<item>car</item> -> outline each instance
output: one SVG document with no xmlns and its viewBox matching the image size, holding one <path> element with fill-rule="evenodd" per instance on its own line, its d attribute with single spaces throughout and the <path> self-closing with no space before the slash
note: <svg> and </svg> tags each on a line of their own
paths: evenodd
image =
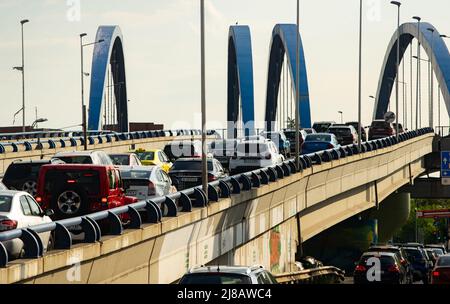
<svg viewBox="0 0 450 304">
<path fill-rule="evenodd" d="M 112 160 L 114 165 L 121 166 L 142 166 L 141 162 L 138 157 L 135 153 L 115 153 L 113 154 L 108 154 L 108 155 L 111 159 Z"/>
<path fill-rule="evenodd" d="M 157 149 L 146 150 L 142 149 L 139 149 L 135 151 L 140 161 L 143 166 L 158 166 L 162 168 L 167 174 L 172 166 L 172 162 L 169 159 L 169 158 L 163 150 Z"/>
<path fill-rule="evenodd" d="M 196 157 L 200 158 L 202 155 L 202 143 L 197 140 L 183 140 L 181 141 L 173 141 L 165 145 L 163 150 L 164 152 L 172 163 L 176 161 L 177 159 L 182 158 L 187 158 L 185 157 L 191 158 Z"/>
<path fill-rule="evenodd" d="M 439 256 L 442 255 L 447 254 L 447 252 L 446 248 L 444 244 L 428 244 L 423 247 L 428 248 L 429 248 L 433 249 L 435 253 Z"/>
<path fill-rule="evenodd" d="M 387 284 L 387 283 L 396 284 L 407 284 L 407 276 L 406 272 L 402 266 L 400 261 L 395 253 L 387 252 L 368 251 L 368 252 L 363 253 L 360 259 L 357 263 L 353 274 L 354 284 L 380 283 Z M 374 269 L 376 271 L 370 271 L 372 268 L 377 266 L 377 259 L 379 262 L 380 270 Z M 377 273 L 379 273 L 379 277 L 377 277 Z"/>
<path fill-rule="evenodd" d="M 356 130 L 353 126 L 342 126 L 332 125 L 327 131 L 327 133 L 334 134 L 336 137 L 340 145 L 343 146 L 354 144 L 358 143 L 358 134 Z"/>
<path fill-rule="evenodd" d="M 261 133 L 261 135 L 270 140 L 276 144 L 280 153 L 286 157 L 290 157 L 291 147 L 290 142 L 283 131 L 279 131 L 277 132 L 273 131 L 271 132 L 265 131 Z"/>
<path fill-rule="evenodd" d="M 53 222 L 50 217 L 53 213 L 52 209 L 48 209 L 44 212 L 32 196 L 28 192 L 7 190 L 5 191 L 0 191 L 0 232 L 42 224 Z M 24 243 L 18 238 L 16 239 L 2 242 L 11 258 L 17 258 L 23 255 Z M 45 250 L 49 249 L 52 245 L 51 233 L 48 232 L 38 234 L 42 241 Z"/>
<path fill-rule="evenodd" d="M 274 165 L 280 165 L 285 159 L 283 155 L 279 153 L 275 143 L 269 140 L 257 140 L 255 141 L 246 141 L 240 142 L 237 146 L 236 151 L 230 161 L 230 170 L 231 174 L 235 174 L 254 170 Z"/>
<path fill-rule="evenodd" d="M 317 133 L 313 134 L 308 134 L 306 137 L 304 142 L 302 146 L 302 154 L 308 154 L 313 153 L 324 150 L 337 148 L 341 146 L 340 145 L 335 135 L 328 133 Z"/>
<path fill-rule="evenodd" d="M 413 268 L 414 274 L 414 281 L 421 281 L 425 284 L 428 284 L 429 280 L 429 274 L 431 269 L 431 265 L 427 259 L 424 251 L 420 247 L 412 246 L 404 246 L 403 248 L 406 254 L 408 260 L 411 264 Z"/>
<path fill-rule="evenodd" d="M 15 190 L 24 191 L 34 196 L 36 195 L 37 187 L 37 181 L 40 168 L 44 165 L 48 164 L 52 164 L 63 163 L 62 161 L 57 159 L 51 160 L 28 160 L 30 161 L 19 160 L 15 161 L 9 165 L 5 173 L 2 181 L 8 189 Z"/>
<path fill-rule="evenodd" d="M 231 266 L 213 265 L 211 266 L 201 266 L 192 268 L 179 280 L 179 284 L 217 284 L 215 285 L 224 284 L 278 284 L 278 283 L 272 274 L 261 266 L 245 267 L 247 266 Z"/>
<path fill-rule="evenodd" d="M 431 280 L 431 284 L 450 284 L 450 254 L 440 255 L 432 271 Z"/>
<path fill-rule="evenodd" d="M 44 210 L 53 209 L 55 213 L 54 219 L 61 219 L 79 216 L 98 211 L 110 209 L 139 201 L 134 197 L 130 197 L 125 195 L 122 181 L 119 170 L 115 166 L 95 165 L 63 164 L 65 165 L 43 165 L 40 171 L 38 181 L 38 188 L 36 200 Z"/>
<path fill-rule="evenodd" d="M 396 254 L 400 262 L 406 273 L 407 277 L 407 282 L 411 284 L 414 280 L 414 272 L 413 268 L 411 264 L 408 260 L 406 254 L 406 253 L 402 247 L 390 245 L 373 245 L 369 247 L 368 251 L 381 252 L 390 252 Z"/>
<path fill-rule="evenodd" d="M 157 166 L 124 166 L 119 168 L 121 175 L 126 195 L 132 197 L 136 197 L 140 200 L 145 200 L 156 197 L 165 196 L 177 192 L 177 189 L 172 184 L 171 178 L 169 176 L 163 169 Z"/>
<path fill-rule="evenodd" d="M 368 137 L 368 141 L 387 137 L 391 136 L 396 135 L 396 130 L 393 124 L 385 121 L 386 120 L 374 120 L 369 128 Z"/>
<path fill-rule="evenodd" d="M 296 131 L 294 130 L 288 129 L 290 130 L 285 130 L 284 132 L 290 143 L 290 152 L 295 154 L 296 145 L 295 142 L 296 135 Z M 301 149 L 304 141 L 306 137 L 309 134 L 304 130 L 306 129 L 301 129 L 303 130 L 299 130 L 299 136 L 300 152 L 301 154 Z M 310 129 L 313 130 L 315 129 Z"/>
<path fill-rule="evenodd" d="M 361 125 L 360 128 L 361 137 L 361 141 L 363 142 L 367 141 L 367 135 L 364 126 Z M 348 126 L 353 126 L 358 133 L 358 128 L 359 124 L 358 122 L 346 122 L 345 124 Z"/>
<path fill-rule="evenodd" d="M 62 161 L 67 164 L 86 164 L 93 165 L 91 164 L 98 165 L 114 165 L 111 159 L 105 152 L 101 151 L 74 151 L 72 152 L 59 152 L 54 155 L 51 159 L 58 159 Z"/>
<path fill-rule="evenodd" d="M 438 256 L 434 251 L 433 249 L 429 248 L 424 248 L 424 249 L 432 263 L 432 264 L 434 268 L 434 264 L 435 265 L 438 258 Z"/>
<path fill-rule="evenodd" d="M 234 139 L 226 139 L 224 140 L 217 140 L 210 143 L 209 148 L 209 153 L 211 153 L 213 157 L 219 161 L 226 170 L 229 170 L 229 163 L 231 158 L 236 150 L 237 145 L 239 141 L 240 140 Z"/>
<path fill-rule="evenodd" d="M 179 158 L 173 165 L 169 172 L 169 176 L 171 177 L 173 185 L 180 191 L 186 189 L 201 185 L 202 183 L 202 159 L 198 158 Z M 218 160 L 212 158 L 208 158 L 207 160 L 208 182 L 210 182 L 221 179 L 228 176 L 224 169 Z"/>
<path fill-rule="evenodd" d="M 322 122 L 315 122 L 312 127 L 316 132 L 317 133 L 325 133 L 331 125 L 337 124 L 333 121 L 324 121 Z"/>
</svg>

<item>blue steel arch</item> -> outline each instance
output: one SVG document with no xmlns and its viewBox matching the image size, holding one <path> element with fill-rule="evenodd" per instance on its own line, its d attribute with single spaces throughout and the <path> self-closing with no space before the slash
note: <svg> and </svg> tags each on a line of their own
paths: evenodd
<svg viewBox="0 0 450 304">
<path fill-rule="evenodd" d="M 106 74 L 108 69 L 108 64 L 111 64 L 111 68 L 114 86 L 114 92 L 116 103 L 118 130 L 120 132 L 128 132 L 129 127 L 128 120 L 128 112 L 125 65 L 122 34 L 119 26 L 100 26 L 97 31 L 95 42 L 104 39 L 103 43 L 97 43 L 94 48 L 93 55 L 91 73 L 91 81 L 89 107 L 88 130 L 101 130 L 101 113 L 103 98 L 105 91 Z"/>
<path fill-rule="evenodd" d="M 228 138 L 237 138 L 237 132 L 236 123 L 238 119 L 240 110 L 239 103 L 239 96 L 241 99 L 242 119 L 244 124 L 245 136 L 254 135 L 254 93 L 253 70 L 252 49 L 250 29 L 247 25 L 236 25 L 229 28 L 228 41 L 228 73 L 227 112 L 228 134 Z"/>
<path fill-rule="evenodd" d="M 304 128 L 311 128 L 311 119 L 309 93 L 306 64 L 303 46 L 300 34 L 297 30 L 296 24 L 276 24 L 273 30 L 270 48 L 270 54 L 268 74 L 265 117 L 266 128 L 271 130 L 272 124 L 276 119 L 278 94 L 280 85 L 281 72 L 285 53 L 292 81 L 296 83 L 296 60 L 297 36 L 300 42 L 299 49 L 299 59 L 300 63 L 299 78 L 299 93 L 300 99 L 299 104 L 300 126 Z M 296 89 L 294 84 L 294 95 Z"/>
<path fill-rule="evenodd" d="M 400 60 L 402 59 L 406 50 L 415 37 L 419 41 L 429 57 L 431 56 L 433 60 L 433 64 L 432 68 L 441 87 L 447 110 L 450 116 L 450 96 L 449 92 L 450 84 L 450 56 L 449 51 L 444 41 L 440 36 L 439 32 L 430 23 L 420 23 L 420 29 L 418 29 L 418 23 L 406 23 L 400 26 Z M 382 119 L 387 110 L 394 83 L 391 79 L 395 79 L 396 73 L 397 30 L 393 36 L 389 44 L 382 68 L 378 86 L 376 102 L 375 103 L 373 119 Z M 429 28 L 435 29 L 434 39 L 431 32 L 427 30 Z M 434 40 L 432 49 L 432 38 Z"/>
</svg>

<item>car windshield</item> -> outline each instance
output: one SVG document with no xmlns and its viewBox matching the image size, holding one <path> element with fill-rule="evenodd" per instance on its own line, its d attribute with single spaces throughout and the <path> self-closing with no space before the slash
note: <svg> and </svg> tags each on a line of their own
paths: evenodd
<svg viewBox="0 0 450 304">
<path fill-rule="evenodd" d="M 204 273 L 197 274 L 190 274 L 186 275 L 180 280 L 180 284 L 251 284 L 251 280 L 249 276 L 238 274 L 216 273 L 212 274 Z"/>
<path fill-rule="evenodd" d="M 56 157 L 67 164 L 93 164 L 92 159 L 91 157 L 87 155 L 82 155 L 84 156 L 62 156 Z"/>
<path fill-rule="evenodd" d="M 100 181 L 99 172 L 94 170 L 72 170 L 69 169 L 65 170 L 50 170 L 46 173 L 45 178 L 45 192 L 51 194 L 56 194 L 63 189 L 75 187 L 80 188 L 89 195 L 95 195 L 99 193 L 100 189 Z"/>
<path fill-rule="evenodd" d="M 238 153 L 243 154 L 261 154 L 267 152 L 268 148 L 266 144 L 260 143 L 242 143 L 244 144 L 239 144 L 237 148 Z"/>
<path fill-rule="evenodd" d="M 171 171 L 177 170 L 190 171 L 201 171 L 201 164 L 202 164 L 201 160 L 188 160 L 190 161 L 182 160 L 177 160 L 173 165 L 171 169 Z M 213 169 L 213 165 L 212 161 L 208 161 L 208 171 L 212 171 Z"/>
<path fill-rule="evenodd" d="M 447 256 L 443 256 L 439 257 L 438 261 L 437 262 L 437 266 L 450 266 L 450 255 L 445 255 Z"/>
<path fill-rule="evenodd" d="M 12 203 L 12 198 L 13 197 L 9 196 L 0 195 L 0 212 L 5 212 L 3 213 L 10 212 Z"/>
<path fill-rule="evenodd" d="M 329 142 L 331 141 L 331 137 L 330 135 L 322 134 L 311 134 L 306 137 L 305 141 L 318 141 Z"/>
<path fill-rule="evenodd" d="M 148 151 L 146 152 L 138 152 L 137 154 L 138 158 L 142 161 L 143 160 L 147 160 L 151 161 L 154 160 L 155 154 L 153 151 Z"/>
<path fill-rule="evenodd" d="M 122 179 L 149 179 L 153 170 L 153 168 L 149 166 L 147 170 L 122 170 L 120 171 Z"/>
<path fill-rule="evenodd" d="M 111 159 L 112 160 L 114 165 L 117 165 L 126 166 L 130 164 L 129 159 L 130 161 L 129 155 L 109 155 Z"/>
<path fill-rule="evenodd" d="M 327 131 L 330 133 L 337 135 L 347 135 L 351 134 L 351 130 L 348 128 L 331 128 Z"/>
</svg>

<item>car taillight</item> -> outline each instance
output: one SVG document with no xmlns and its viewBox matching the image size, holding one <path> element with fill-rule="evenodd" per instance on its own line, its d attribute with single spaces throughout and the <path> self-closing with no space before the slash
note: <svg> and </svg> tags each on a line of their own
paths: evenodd
<svg viewBox="0 0 450 304">
<path fill-rule="evenodd" d="M 18 222 L 14 220 L 7 219 L 5 220 L 0 221 L 0 231 L 4 231 L 16 229 L 17 227 Z"/>
<path fill-rule="evenodd" d="M 42 202 L 42 198 L 40 197 L 36 197 L 36 202 L 41 203 Z"/>
<path fill-rule="evenodd" d="M 402 259 L 401 262 L 402 265 L 407 265 L 407 261 L 404 259 Z"/>
<path fill-rule="evenodd" d="M 328 149 L 333 149 L 334 148 L 333 144 L 329 143 L 327 146 Z"/>
<path fill-rule="evenodd" d="M 156 193 L 156 191 L 154 183 L 150 181 L 148 185 L 148 194 L 149 196 L 157 194 Z"/>
<path fill-rule="evenodd" d="M 208 182 L 211 182 L 216 180 L 217 179 L 216 176 L 215 176 L 212 174 L 208 174 Z"/>
<path fill-rule="evenodd" d="M 366 271 L 366 267 L 362 265 L 357 265 L 355 269 L 356 272 L 364 272 Z"/>
<path fill-rule="evenodd" d="M 436 278 L 440 276 L 440 272 L 438 271 L 433 271 L 432 274 L 432 276 Z"/>
<path fill-rule="evenodd" d="M 400 270 L 398 266 L 396 265 L 391 265 L 388 269 L 389 272 L 396 272 L 396 273 L 400 272 Z"/>
<path fill-rule="evenodd" d="M 272 157 L 273 156 L 269 153 L 265 155 L 265 159 L 270 160 Z"/>
<path fill-rule="evenodd" d="M 389 135 L 393 135 L 394 133 L 394 129 L 390 129 L 392 128 L 388 129 L 388 133 Z"/>
<path fill-rule="evenodd" d="M 108 199 L 106 198 L 102 198 L 101 201 L 101 203 L 106 204 L 108 201 Z"/>
</svg>

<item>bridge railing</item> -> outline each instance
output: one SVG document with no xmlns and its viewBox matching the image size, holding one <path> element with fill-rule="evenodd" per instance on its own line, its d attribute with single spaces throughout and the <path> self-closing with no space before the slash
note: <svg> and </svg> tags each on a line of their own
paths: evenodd
<svg viewBox="0 0 450 304">
<path fill-rule="evenodd" d="M 333 266 L 325 266 L 311 269 L 307 269 L 295 272 L 284 273 L 282 274 L 274 275 L 278 283 L 283 284 L 298 284 L 329 283 L 337 283 L 345 280 L 345 271 Z"/>
<path fill-rule="evenodd" d="M 84 137 L 82 136 L 82 132 L 72 132 L 71 137 L 51 138 L 39 138 L 39 137 L 28 140 L 5 142 L 0 142 L 0 154 L 19 152 L 37 150 L 84 146 Z M 88 143 L 88 147 L 98 144 L 108 143 L 129 140 L 133 140 L 151 138 L 156 138 L 178 136 L 190 136 L 201 135 L 201 130 L 189 130 L 168 130 L 146 131 L 141 131 L 122 133 L 113 132 L 113 133 L 90 132 L 87 138 Z M 213 130 L 208 130 L 206 134 L 220 136 Z"/>
<path fill-rule="evenodd" d="M 94 243 L 100 240 L 103 234 L 112 235 L 121 235 L 126 228 L 139 229 L 145 223 L 160 223 L 163 217 L 177 217 L 180 212 L 191 212 L 193 208 L 205 207 L 209 204 L 217 202 L 222 198 L 228 198 L 232 195 L 251 190 L 277 181 L 311 167 L 354 155 L 360 153 L 356 144 L 300 156 L 300 167 L 296 168 L 294 161 L 288 159 L 279 165 L 275 165 L 228 177 L 224 179 L 208 183 L 208 195 L 198 186 L 165 196 L 159 197 L 112 209 L 54 222 L 30 227 L 0 232 L 0 267 L 4 267 L 8 264 L 9 258 L 6 248 L 2 243 L 16 239 L 22 240 L 24 244 L 24 258 L 31 259 L 42 257 L 44 253 L 44 246 L 38 233 L 50 232 L 54 233 L 54 249 L 70 249 L 73 243 L 71 234 L 69 231 L 70 227 L 80 225 L 85 236 L 81 243 Z M 409 131 L 400 135 L 398 143 L 394 136 L 362 143 L 362 153 L 386 148 L 419 136 L 434 132 L 430 127 L 418 130 Z M 100 228 L 99 221 L 108 222 L 108 229 L 103 232 Z M 127 213 L 129 220 L 125 225 L 121 219 Z M 146 215 L 142 218 L 140 212 Z"/>
</svg>

